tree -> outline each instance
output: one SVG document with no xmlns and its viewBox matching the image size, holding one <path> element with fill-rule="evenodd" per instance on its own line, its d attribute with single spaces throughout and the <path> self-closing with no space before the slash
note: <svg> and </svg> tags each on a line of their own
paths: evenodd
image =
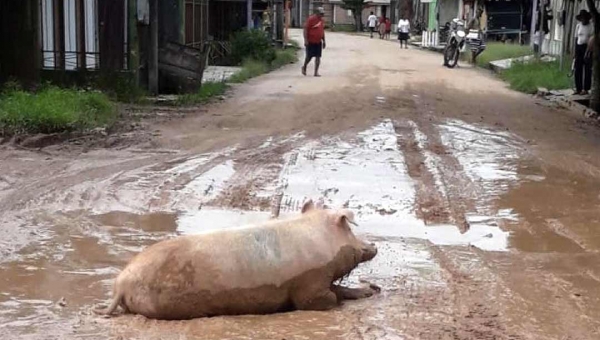
<svg viewBox="0 0 600 340">
<path fill-rule="evenodd" d="M 362 31 L 362 13 L 365 7 L 366 7 L 370 4 L 362 0 L 342 0 L 342 5 L 341 5 L 343 9 L 350 10 L 354 19 L 357 32 Z"/>
<path fill-rule="evenodd" d="M 592 87 L 592 91 L 590 101 L 590 108 L 597 112 L 600 112 L 600 13 L 599 13 L 594 0 L 586 0 L 588 7 L 593 19 L 594 27 L 593 52 L 593 66 Z"/>
</svg>

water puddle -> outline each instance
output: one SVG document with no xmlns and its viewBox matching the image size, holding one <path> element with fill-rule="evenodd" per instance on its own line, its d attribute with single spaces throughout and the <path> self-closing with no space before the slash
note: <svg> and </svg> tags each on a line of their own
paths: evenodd
<svg viewBox="0 0 600 340">
<path fill-rule="evenodd" d="M 408 173 L 403 153 L 398 147 L 398 138 L 392 120 L 385 120 L 364 131 L 307 141 L 302 133 L 280 139 L 268 138 L 255 150 L 245 151 L 242 158 L 235 147 L 192 157 L 179 157 L 168 162 L 117 173 L 96 182 L 79 183 L 60 193 L 40 198 L 41 226 L 34 229 L 48 234 L 40 242 L 19 252 L 20 260 L 0 268 L 0 327 L 19 335 L 32 334 L 48 323 L 80 322 L 78 317 L 94 304 L 110 297 L 112 280 L 131 257 L 157 241 L 183 234 L 203 233 L 265 222 L 273 216 L 271 210 L 262 205 L 251 205 L 241 209 L 229 206 L 223 195 L 245 188 L 244 195 L 278 203 L 279 218 L 296 215 L 305 199 L 322 200 L 329 208 L 345 207 L 355 211 L 359 225 L 353 229 L 357 235 L 376 243 L 380 254 L 371 262 L 360 266 L 344 283 L 353 286 L 364 280 L 380 285 L 388 293 L 406 285 L 437 286 L 442 284 L 441 270 L 431 255 L 431 246 L 473 246 L 486 251 L 507 251 L 509 234 L 501 229 L 499 221 L 518 221 L 518 217 L 512 210 L 474 211 L 466 215 L 471 227 L 462 234 L 455 225 L 427 225 L 415 215 L 415 183 Z M 444 143 L 451 149 L 472 180 L 481 183 L 495 195 L 499 195 L 518 179 L 508 135 L 495 135 L 454 121 L 441 128 Z M 310 313 L 291 314 L 300 325 Z M 380 331 L 392 340 L 396 334 L 382 325 Z M 281 145 L 287 145 L 286 151 L 275 155 L 268 154 Z M 437 156 L 430 152 L 427 156 L 433 167 Z M 440 178 L 435 185 L 443 192 L 443 182 Z M 426 143 L 426 136 L 416 136 L 420 143 Z M 249 164 L 256 154 L 260 161 Z M 265 316 L 260 322 L 275 319 Z M 64 299 L 66 306 L 56 304 Z"/>
</svg>

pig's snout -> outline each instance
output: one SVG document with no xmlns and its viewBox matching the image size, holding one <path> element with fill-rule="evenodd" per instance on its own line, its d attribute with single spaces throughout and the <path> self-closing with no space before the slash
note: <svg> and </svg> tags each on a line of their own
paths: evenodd
<svg viewBox="0 0 600 340">
<path fill-rule="evenodd" d="M 362 257 L 361 262 L 365 262 L 369 261 L 374 258 L 377 254 L 378 251 L 374 243 L 366 244 L 368 243 L 363 243 L 362 249 Z"/>
</svg>

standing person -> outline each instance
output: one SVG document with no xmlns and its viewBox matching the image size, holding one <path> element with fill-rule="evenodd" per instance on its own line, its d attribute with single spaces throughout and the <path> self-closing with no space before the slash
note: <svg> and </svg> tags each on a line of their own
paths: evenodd
<svg viewBox="0 0 600 340">
<path fill-rule="evenodd" d="M 405 48 L 408 49 L 408 43 L 410 28 L 410 24 L 408 20 L 403 17 L 399 20 L 398 25 L 398 38 L 400 43 L 400 47 L 401 49 L 404 41 Z"/>
<path fill-rule="evenodd" d="M 592 78 L 592 66 L 590 61 L 586 62 L 586 53 L 588 50 L 588 43 L 594 32 L 594 28 L 590 21 L 591 21 L 591 14 L 586 10 L 581 10 L 579 14 L 575 17 L 579 22 L 576 27 L 575 34 L 576 41 L 575 50 L 574 72 L 576 89 L 574 94 L 581 94 L 585 95 L 588 94 L 591 88 Z"/>
<path fill-rule="evenodd" d="M 315 9 L 314 14 L 307 19 L 304 28 L 304 43 L 306 50 L 306 56 L 304 64 L 301 69 L 303 75 L 306 75 L 306 68 L 314 56 L 315 62 L 314 77 L 320 77 L 319 70 L 320 63 L 322 52 L 326 47 L 323 16 L 324 16 L 324 10 L 322 6 Z"/>
<path fill-rule="evenodd" d="M 542 40 L 550 33 L 549 22 L 553 19 L 552 8 L 551 10 L 549 1 L 545 0 L 540 0 L 537 7 L 538 9 L 533 41 L 534 47 L 534 53 L 541 56 L 543 53 L 542 49 L 539 44 L 540 42 L 540 35 L 543 35 Z M 544 15 L 544 21 L 545 22 L 541 23 L 542 20 L 541 15 L 543 13 L 539 10 L 542 1 L 544 2 L 543 7 L 545 12 Z"/>
<path fill-rule="evenodd" d="M 380 37 L 380 39 L 384 39 L 386 26 L 385 22 L 385 18 L 386 17 L 382 16 L 379 21 L 378 29 Z"/>
<path fill-rule="evenodd" d="M 483 13 L 483 8 L 478 8 L 475 15 L 471 20 L 467 26 L 468 33 L 466 37 L 467 43 L 470 47 L 471 53 L 471 61 L 474 66 L 476 66 L 476 60 L 478 56 L 484 51 L 486 47 L 484 39 L 484 35 L 481 26 L 480 19 Z"/>
<path fill-rule="evenodd" d="M 390 39 L 391 31 L 392 24 L 390 19 L 388 18 L 386 18 L 385 23 L 385 38 L 389 40 Z"/>
<path fill-rule="evenodd" d="M 370 33 L 370 38 L 373 38 L 373 36 L 377 23 L 378 19 L 377 18 L 374 14 L 374 12 L 370 12 L 370 15 L 367 20 Z"/>
</svg>

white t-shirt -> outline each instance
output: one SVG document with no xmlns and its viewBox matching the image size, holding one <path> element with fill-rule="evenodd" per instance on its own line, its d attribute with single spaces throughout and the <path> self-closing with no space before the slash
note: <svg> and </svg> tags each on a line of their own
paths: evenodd
<svg viewBox="0 0 600 340">
<path fill-rule="evenodd" d="M 589 40 L 594 33 L 594 29 L 593 24 L 589 23 L 585 25 L 578 23 L 576 27 L 575 35 L 577 39 L 577 45 L 582 45 L 587 44 Z"/>
<path fill-rule="evenodd" d="M 400 19 L 398 23 L 398 31 L 401 33 L 409 33 L 410 29 L 410 25 L 409 21 L 404 19 Z"/>
<path fill-rule="evenodd" d="M 367 20 L 368 20 L 368 23 L 369 27 L 376 27 L 376 24 L 378 20 L 376 16 L 374 15 L 370 15 Z"/>
</svg>

